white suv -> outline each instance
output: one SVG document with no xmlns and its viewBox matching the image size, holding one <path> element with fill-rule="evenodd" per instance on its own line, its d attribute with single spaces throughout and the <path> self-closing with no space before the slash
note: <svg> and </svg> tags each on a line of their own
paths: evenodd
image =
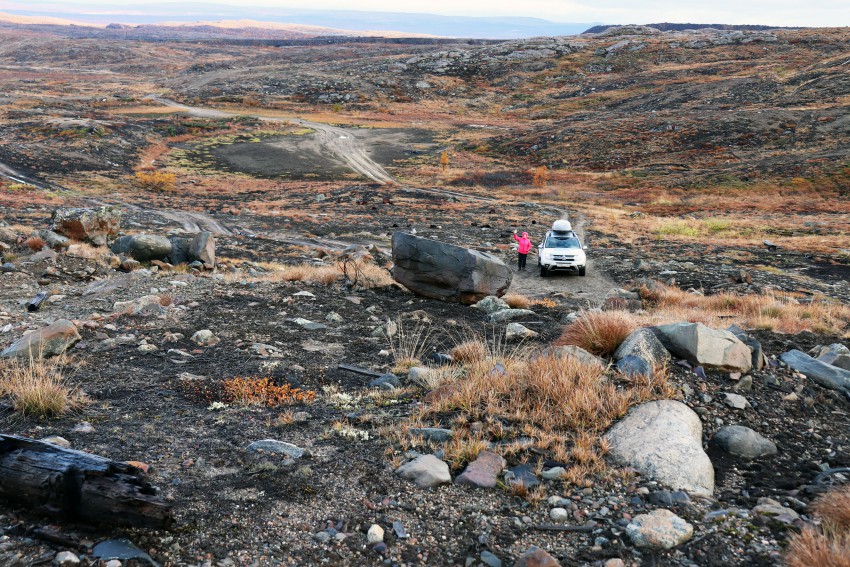
<svg viewBox="0 0 850 567">
<path fill-rule="evenodd" d="M 548 231 L 538 248 L 538 263 L 541 277 L 545 277 L 550 271 L 560 270 L 577 272 L 579 276 L 586 276 L 586 259 L 585 248 L 581 243 L 577 235 L 573 230 L 569 221 L 559 220 L 554 223 L 552 229 Z"/>
</svg>

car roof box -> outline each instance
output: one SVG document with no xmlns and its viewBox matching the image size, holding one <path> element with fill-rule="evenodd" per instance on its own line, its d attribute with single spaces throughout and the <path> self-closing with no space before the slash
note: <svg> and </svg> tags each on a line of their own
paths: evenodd
<svg viewBox="0 0 850 567">
<path fill-rule="evenodd" d="M 568 232 L 573 230 L 571 224 L 568 220 L 562 219 L 554 222 L 552 226 L 552 230 L 556 232 Z"/>
</svg>

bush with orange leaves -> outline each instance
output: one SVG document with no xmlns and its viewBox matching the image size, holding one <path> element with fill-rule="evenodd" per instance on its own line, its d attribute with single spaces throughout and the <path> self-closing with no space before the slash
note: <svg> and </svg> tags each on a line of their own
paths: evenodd
<svg viewBox="0 0 850 567">
<path fill-rule="evenodd" d="M 819 498 L 810 508 L 821 521 L 819 528 L 805 528 L 802 532 L 791 539 L 789 550 L 785 563 L 789 567 L 811 567 L 815 566 L 850 567 L 850 486 L 832 490 Z"/>
<path fill-rule="evenodd" d="M 222 401 L 244 405 L 263 405 L 271 407 L 296 403 L 312 403 L 316 398 L 316 392 L 293 387 L 288 384 L 276 385 L 271 377 L 234 377 L 224 381 L 222 387 Z"/>
<path fill-rule="evenodd" d="M 166 191 L 171 191 L 175 188 L 176 174 L 157 171 L 138 171 L 135 175 L 136 182 L 143 190 Z"/>
</svg>

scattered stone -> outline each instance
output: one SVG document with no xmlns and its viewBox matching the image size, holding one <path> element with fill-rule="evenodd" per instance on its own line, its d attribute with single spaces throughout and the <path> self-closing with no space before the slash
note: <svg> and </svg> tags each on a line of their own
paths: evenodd
<svg viewBox="0 0 850 567">
<path fill-rule="evenodd" d="M 367 542 L 370 544 L 375 544 L 383 541 L 384 537 L 384 529 L 380 526 L 374 523 L 369 529 L 367 533 Z"/>
<path fill-rule="evenodd" d="M 521 464 L 506 470 L 504 477 L 507 484 L 512 485 L 522 484 L 527 488 L 533 488 L 539 485 L 540 481 L 534 472 L 534 470 L 529 464 Z"/>
<path fill-rule="evenodd" d="M 541 475 L 543 479 L 550 480 L 558 480 L 562 479 L 566 471 L 565 467 L 557 466 L 542 471 Z"/>
<path fill-rule="evenodd" d="M 658 490 L 649 494 L 649 502 L 655 506 L 668 507 L 689 504 L 691 500 L 687 493 L 683 491 L 678 491 Z"/>
<path fill-rule="evenodd" d="M 155 295 L 148 295 L 129 301 L 123 301 L 115 302 L 113 306 L 113 312 L 120 315 L 139 316 L 149 316 L 161 314 L 164 310 L 159 296 Z"/>
<path fill-rule="evenodd" d="M 220 342 L 220 339 L 214 335 L 212 331 L 207 329 L 203 329 L 198 331 L 193 334 L 190 340 L 199 346 L 214 346 Z"/>
<path fill-rule="evenodd" d="M 481 552 L 479 557 L 481 562 L 490 567 L 501 567 L 502 561 L 494 554 L 487 550 Z"/>
<path fill-rule="evenodd" d="M 792 509 L 783 505 L 775 500 L 768 498 L 759 498 L 757 505 L 752 511 L 755 515 L 770 517 L 771 519 L 787 525 L 791 524 L 800 518 L 799 514 Z"/>
<path fill-rule="evenodd" d="M 758 371 L 763 369 L 766 363 L 766 357 L 764 353 L 760 342 L 756 339 L 747 334 L 744 330 L 732 324 L 727 330 L 733 334 L 746 345 L 748 346 L 751 352 L 752 368 L 753 369 Z"/>
<path fill-rule="evenodd" d="M 337 323 L 342 323 L 344 320 L 342 316 L 335 312 L 331 312 L 326 315 L 325 319 L 330 322 Z"/>
<path fill-rule="evenodd" d="M 827 388 L 850 393 L 850 371 L 836 367 L 815 359 L 804 353 L 795 349 L 780 355 L 780 359 L 791 368 L 801 373 L 818 384 Z"/>
<path fill-rule="evenodd" d="M 637 547 L 655 549 L 671 549 L 689 540 L 693 534 L 693 526 L 667 509 L 658 509 L 646 514 L 642 514 L 634 517 L 632 521 L 626 527 L 626 532 Z"/>
<path fill-rule="evenodd" d="M 321 531 L 313 534 L 312 539 L 320 544 L 324 544 L 328 542 L 332 537 L 330 533 L 326 531 Z"/>
<path fill-rule="evenodd" d="M 489 315 L 491 315 L 497 312 L 510 309 L 509 305 L 505 301 L 498 297 L 490 295 L 484 298 L 472 305 L 472 307 L 480 310 Z"/>
<path fill-rule="evenodd" d="M 307 319 L 301 318 L 297 318 L 292 321 L 306 330 L 320 330 L 327 329 L 327 325 L 320 323 L 314 322 Z"/>
<path fill-rule="evenodd" d="M 432 369 L 425 367 L 411 367 L 408 373 L 407 377 L 408 381 L 418 384 L 423 385 L 427 384 L 428 379 L 432 373 Z"/>
<path fill-rule="evenodd" d="M 640 311 L 643 307 L 640 294 L 638 293 L 619 288 L 609 290 L 607 294 L 602 306 L 602 310 L 626 310 L 632 312 Z"/>
<path fill-rule="evenodd" d="M 505 460 L 501 455 L 488 451 L 484 451 L 479 454 L 477 458 L 467 466 L 463 473 L 456 477 L 455 483 L 480 488 L 494 488 L 497 484 L 499 475 L 506 464 Z"/>
<path fill-rule="evenodd" d="M 550 510 L 549 516 L 552 521 L 557 522 L 564 522 L 568 520 L 571 515 L 569 511 L 564 508 L 557 507 Z"/>
<path fill-rule="evenodd" d="M 393 530 L 396 536 L 400 539 L 405 539 L 409 538 L 409 534 L 406 531 L 402 522 L 397 520 L 392 523 Z"/>
<path fill-rule="evenodd" d="M 532 546 L 524 553 L 520 557 L 515 564 L 515 567 L 561 567 L 559 562 L 547 552 L 539 548 Z"/>
<path fill-rule="evenodd" d="M 70 320 L 60 319 L 52 324 L 25 335 L 1 352 L 0 357 L 31 357 L 35 359 L 60 355 L 82 339 L 75 326 Z"/>
<path fill-rule="evenodd" d="M 251 452 L 261 452 L 286 455 L 289 458 L 297 459 L 309 453 L 306 450 L 291 443 L 272 439 L 266 439 L 253 442 L 246 447 L 246 451 Z"/>
<path fill-rule="evenodd" d="M 631 409 L 626 416 L 604 435 L 610 444 L 610 456 L 617 462 L 632 467 L 642 474 L 674 489 L 684 490 L 694 495 L 711 496 L 714 490 L 714 470 L 710 460 L 702 449 L 702 424 L 696 413 L 681 402 L 670 400 L 660 400 L 639 405 Z"/>
<path fill-rule="evenodd" d="M 452 430 L 448 429 L 427 427 L 421 428 L 411 428 L 408 430 L 410 435 L 422 437 L 425 441 L 440 442 L 444 442 L 450 440 L 453 434 Z"/>
<path fill-rule="evenodd" d="M 693 364 L 713 368 L 748 373 L 752 367 L 752 355 L 750 349 L 734 335 L 728 331 L 710 328 L 700 323 L 676 323 L 652 328 L 664 346 L 672 353 L 687 360 Z"/>
<path fill-rule="evenodd" d="M 69 239 L 50 230 L 39 230 L 36 234 L 36 236 L 42 239 L 46 243 L 49 248 L 54 250 L 66 248 L 69 246 Z"/>
<path fill-rule="evenodd" d="M 753 459 L 777 453 L 777 448 L 775 444 L 748 427 L 736 425 L 722 427 L 712 438 L 711 443 L 730 454 L 747 459 Z"/>
<path fill-rule="evenodd" d="M 527 309 L 506 309 L 490 314 L 490 322 L 497 323 L 536 315 L 535 312 Z"/>
<path fill-rule="evenodd" d="M 423 455 L 397 468 L 395 473 L 406 479 L 414 481 L 416 485 L 422 488 L 428 488 L 452 482 L 448 464 L 433 455 Z"/>
<path fill-rule="evenodd" d="M 90 433 L 94 431 L 94 427 L 87 421 L 83 421 L 77 425 L 73 428 L 72 432 L 77 433 Z"/>
<path fill-rule="evenodd" d="M 738 394 L 730 393 L 724 393 L 724 403 L 728 406 L 734 409 L 744 410 L 750 408 L 751 406 L 747 399 L 745 397 Z"/>
<path fill-rule="evenodd" d="M 538 336 L 538 333 L 518 323 L 508 323 L 506 330 L 505 339 L 508 341 L 515 341 L 533 338 Z"/>
<path fill-rule="evenodd" d="M 369 387 L 391 390 L 400 387 L 401 383 L 400 379 L 393 374 L 387 373 L 376 378 L 369 383 Z"/>
<path fill-rule="evenodd" d="M 79 557 L 73 553 L 69 551 L 64 551 L 57 553 L 54 559 L 54 563 L 60 567 L 65 567 L 75 565 L 79 565 L 80 561 Z"/>
<path fill-rule="evenodd" d="M 468 304 L 473 304 L 488 296 L 503 296 L 512 282 L 512 271 L 499 259 L 489 254 L 419 237 L 404 232 L 396 232 L 392 239 L 393 266 L 392 273 L 394 279 L 415 293 L 431 298 Z"/>
</svg>

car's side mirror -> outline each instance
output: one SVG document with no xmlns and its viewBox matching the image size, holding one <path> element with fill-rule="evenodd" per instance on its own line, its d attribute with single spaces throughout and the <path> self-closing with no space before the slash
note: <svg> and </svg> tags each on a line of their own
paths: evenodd
<svg viewBox="0 0 850 567">
<path fill-rule="evenodd" d="M 588 250 L 588 246 L 586 245 L 582 245 L 582 249 L 584 250 Z"/>
</svg>

